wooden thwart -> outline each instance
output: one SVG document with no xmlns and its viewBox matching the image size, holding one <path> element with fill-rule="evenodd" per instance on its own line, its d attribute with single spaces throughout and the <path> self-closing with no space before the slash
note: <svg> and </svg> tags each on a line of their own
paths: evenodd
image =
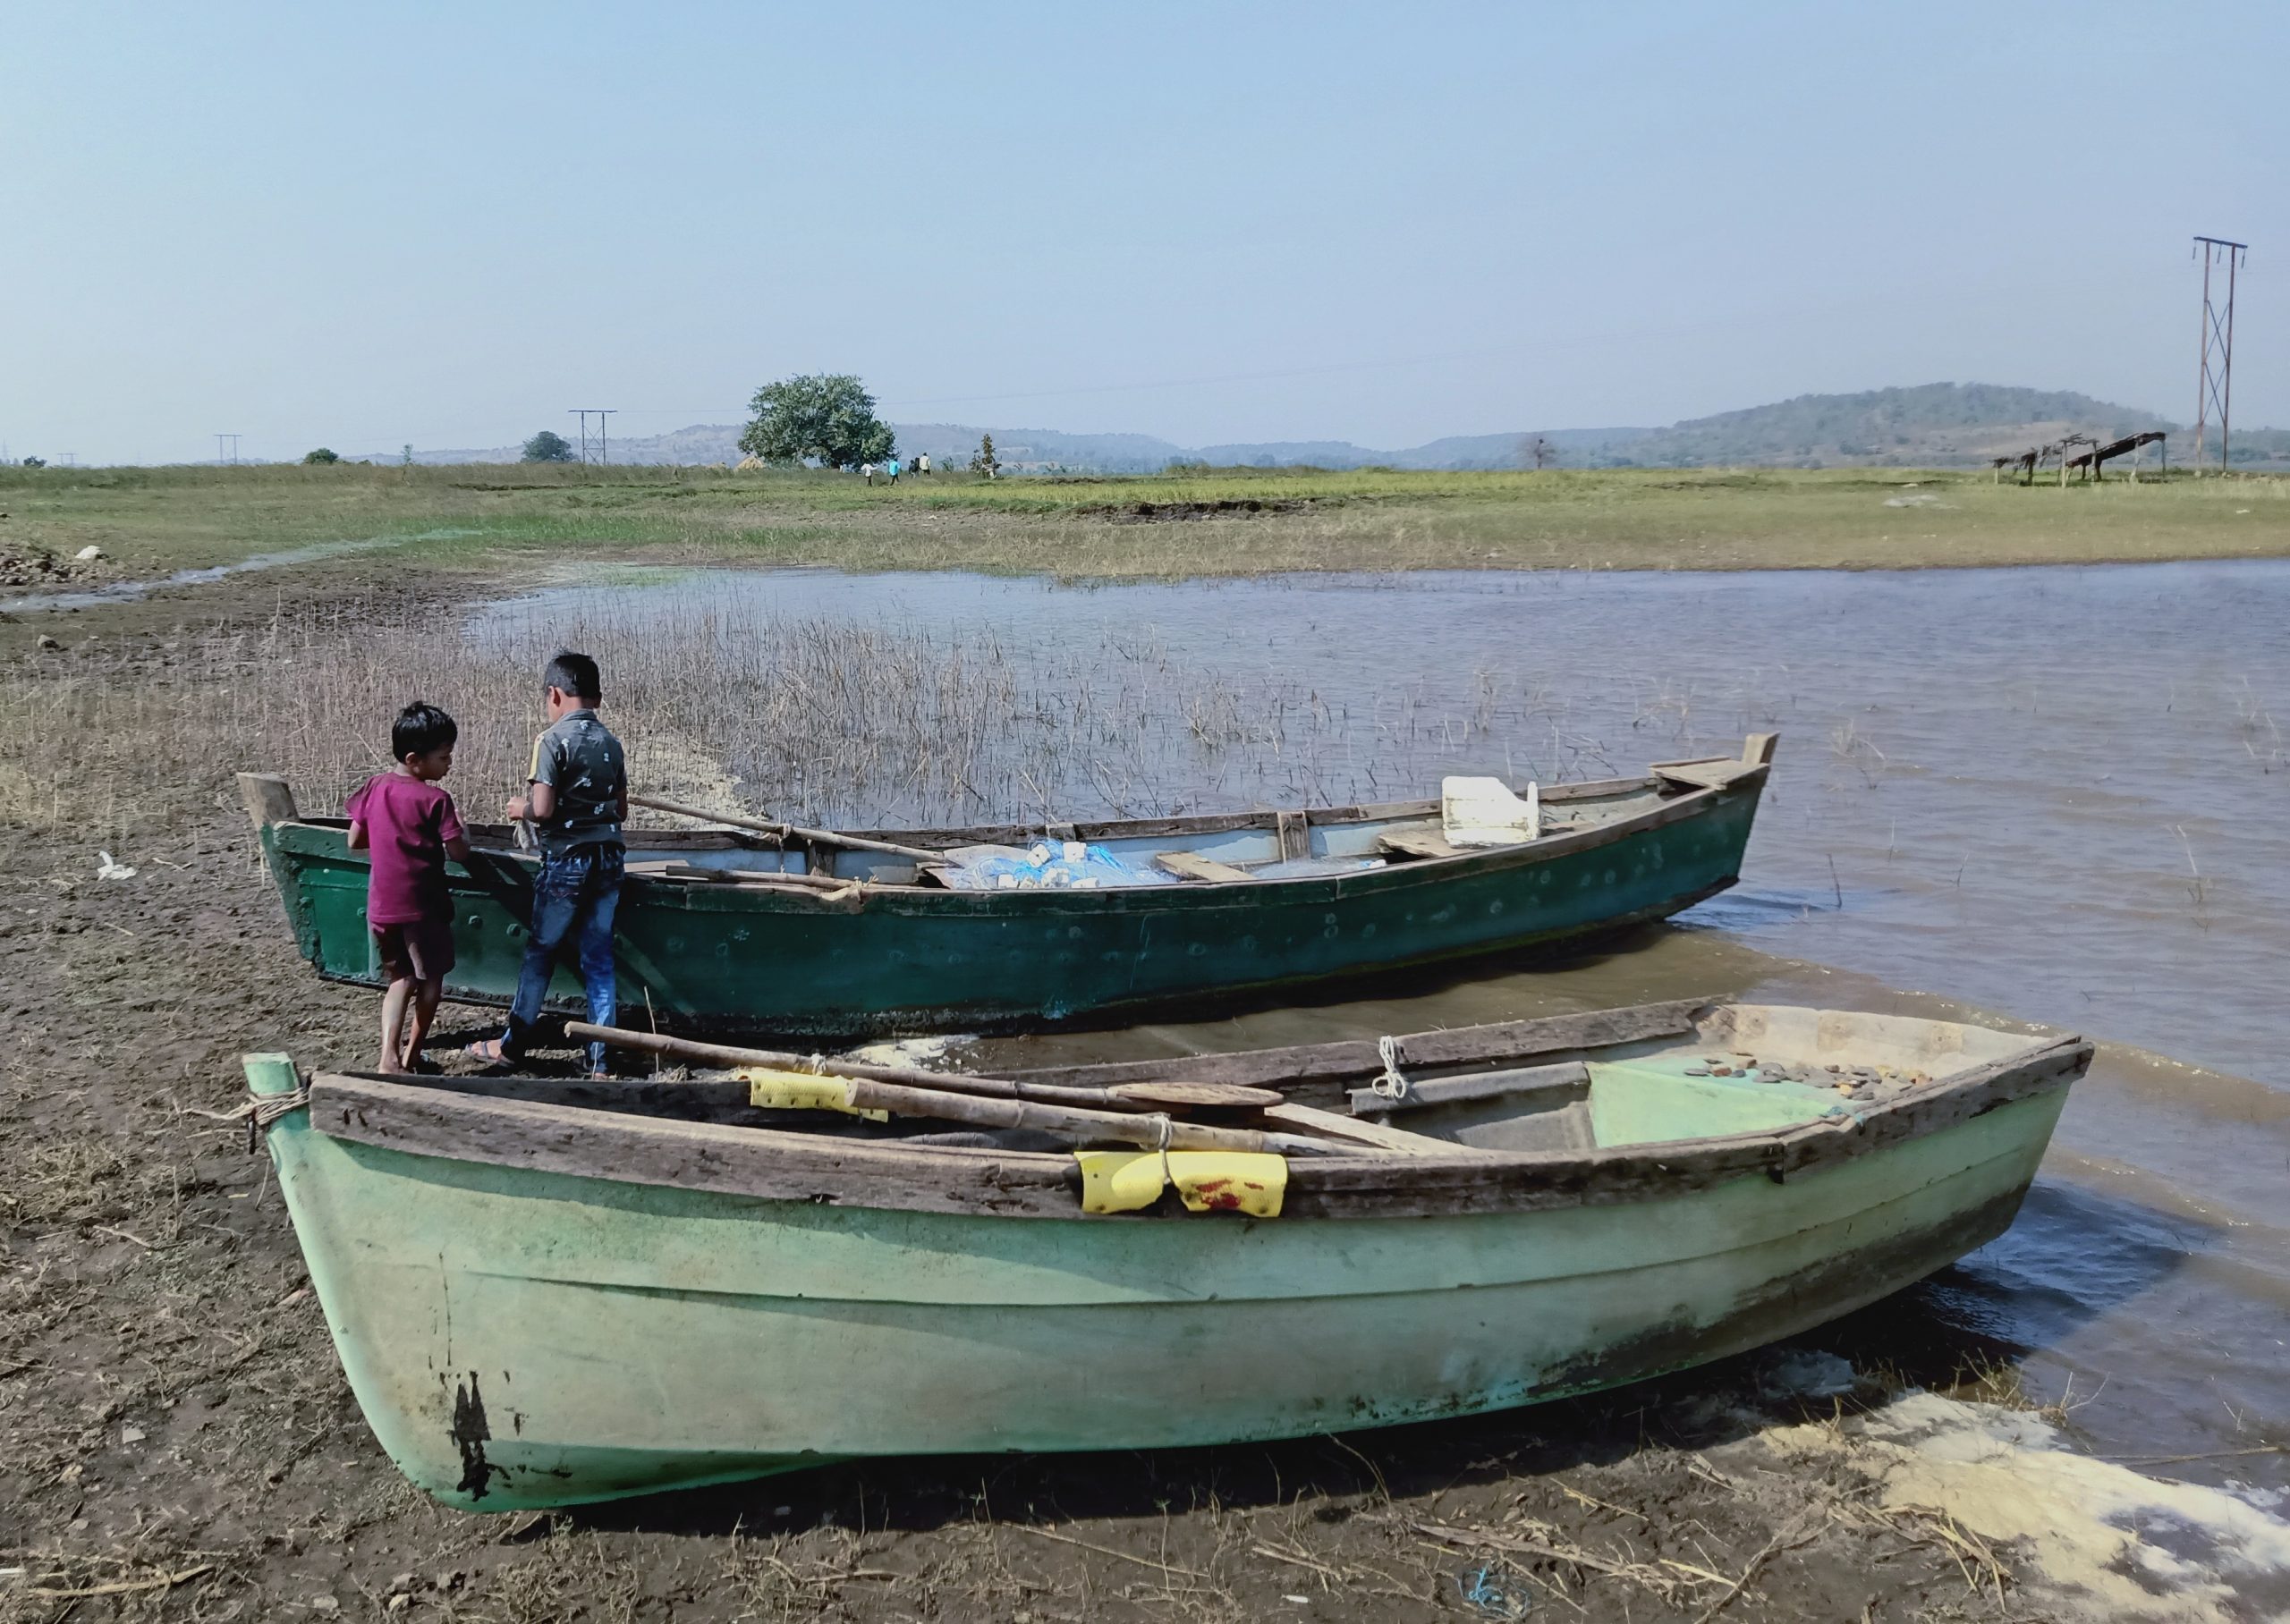
<svg viewBox="0 0 2290 1624">
<path fill-rule="evenodd" d="M 1766 770 L 1760 764 L 1728 758 L 1718 760 L 1654 764 L 1652 770 L 1658 780 L 1694 789 L 1722 788 L 1739 780 Z"/>
<path fill-rule="evenodd" d="M 1575 1062 L 1412 1082 L 1405 1095 L 1395 1099 L 1366 1087 L 1349 1091 L 1350 1109 L 1359 1116 L 1379 1116 L 1422 1107 L 1479 1102 L 1547 1091 L 1565 1101 L 1582 1096 L 1590 1083 L 1587 1065 Z"/>
<path fill-rule="evenodd" d="M 1453 1143 L 1294 1104 L 1283 1104 L 1267 1108 L 1262 1113 L 1265 1121 L 1344 1141 L 1349 1146 L 1369 1147 L 1395 1155 L 1417 1156 L 1492 1154 L 1470 1150 Z"/>
<path fill-rule="evenodd" d="M 1684 1034 L 1693 1029 L 1698 1013 L 1713 1006 L 1704 1000 L 1676 1000 L 1619 1009 L 1405 1036 L 1398 1039 L 1403 1067 L 1480 1064 Z M 1377 1040 L 1359 1039 L 1266 1050 L 1035 1070 L 1017 1074 L 1029 1081 L 1102 1086 L 1169 1078 L 1288 1087 L 1299 1082 L 1372 1077 L 1384 1068 Z"/>
<path fill-rule="evenodd" d="M 1246 882 L 1253 877 L 1245 870 L 1203 857 L 1194 852 L 1179 850 L 1157 853 L 1153 860 L 1158 867 L 1183 879 L 1219 883 Z"/>
<path fill-rule="evenodd" d="M 1387 833 L 1378 838 L 1378 848 L 1389 854 L 1414 859 L 1442 859 L 1467 855 L 1466 850 L 1447 841 L 1443 834 L 1429 830 L 1402 830 Z"/>
</svg>

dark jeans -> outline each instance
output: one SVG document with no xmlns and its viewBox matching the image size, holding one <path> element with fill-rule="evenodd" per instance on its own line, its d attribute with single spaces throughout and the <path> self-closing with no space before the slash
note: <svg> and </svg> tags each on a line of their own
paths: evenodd
<svg viewBox="0 0 2290 1624">
<path fill-rule="evenodd" d="M 616 1019 L 616 984 L 613 950 L 615 915 L 623 876 L 624 850 L 619 845 L 591 845 L 542 858 L 536 883 L 530 933 L 502 1046 L 505 1055 L 520 1059 L 529 1046 L 557 960 L 570 942 L 587 994 L 589 1021 L 609 1027 Z M 589 1047 L 589 1070 L 603 1069 L 606 1046 L 593 1042 Z"/>
</svg>

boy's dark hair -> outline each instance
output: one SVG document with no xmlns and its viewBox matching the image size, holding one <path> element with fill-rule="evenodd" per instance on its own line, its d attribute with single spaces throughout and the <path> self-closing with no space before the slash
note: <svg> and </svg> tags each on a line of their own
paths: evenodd
<svg viewBox="0 0 2290 1624">
<path fill-rule="evenodd" d="M 394 723 L 392 731 L 393 758 L 402 763 L 409 755 L 424 755 L 456 743 L 459 727 L 450 715 L 438 706 L 418 701 L 407 706 Z"/>
<path fill-rule="evenodd" d="M 587 655 L 568 650 L 557 652 L 544 672 L 544 686 L 556 688 L 593 705 L 601 700 L 600 675 L 596 661 Z"/>
</svg>

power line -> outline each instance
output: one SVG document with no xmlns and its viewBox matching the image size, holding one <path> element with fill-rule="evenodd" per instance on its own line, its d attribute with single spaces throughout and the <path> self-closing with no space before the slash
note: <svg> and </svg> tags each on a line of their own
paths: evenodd
<svg viewBox="0 0 2290 1624">
<path fill-rule="evenodd" d="M 2193 465 L 2198 475 L 2201 468 L 2209 415 L 2215 407 L 2219 431 L 2219 471 L 2227 469 L 2233 332 L 2236 270 L 2246 258 L 2247 244 L 2198 234 L 2192 241 L 2203 266 L 2202 308 Z M 2212 267 L 2223 263 L 2227 272 L 2223 306 L 2213 299 Z"/>
</svg>

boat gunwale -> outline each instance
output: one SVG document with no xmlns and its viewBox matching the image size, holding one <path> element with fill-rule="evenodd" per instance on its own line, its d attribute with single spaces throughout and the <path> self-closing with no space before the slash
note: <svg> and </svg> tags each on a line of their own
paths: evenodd
<svg viewBox="0 0 2290 1624">
<path fill-rule="evenodd" d="M 1228 899 L 1280 887 L 1299 897 L 1316 886 L 1331 901 L 1360 891 L 1378 892 L 1528 867 L 1588 851 L 1712 812 L 1720 802 L 1760 794 L 1770 770 L 1761 763 L 1726 784 L 1698 788 L 1650 801 L 1643 809 L 1593 825 L 1512 845 L 1468 850 L 1446 856 L 1418 858 L 1347 873 L 1222 881 L 1189 879 L 1170 884 L 1077 889 L 971 890 L 848 876 L 856 890 L 846 895 L 761 877 L 734 880 L 659 875 L 632 875 L 630 881 L 691 898 L 709 897 L 744 904 L 766 900 L 845 908 L 889 900 L 920 900 L 934 909 L 967 904 L 982 911 L 1000 911 L 1014 904 L 1052 911 L 1120 911 L 1207 895 Z M 505 825 L 471 825 L 488 858 L 533 861 L 513 849 Z M 1270 825 L 1271 813 L 1224 815 L 1200 819 L 1192 833 L 1209 833 Z M 346 820 L 297 816 L 269 828 L 346 829 Z M 944 840 L 980 831 L 891 832 L 905 841 Z M 1337 818 L 1329 815 L 1361 811 L 1359 808 L 1320 808 L 1318 822 L 1374 822 L 1375 817 Z M 1394 823 L 1436 811 L 1438 802 L 1394 803 L 1427 809 L 1392 816 Z M 772 850 L 767 842 L 733 838 L 725 843 L 733 849 Z M 1627 781 L 1641 793 L 1657 791 L 1656 779 Z M 686 836 L 712 831 L 638 831 Z M 1137 825 L 1090 825 L 1101 832 Z M 1154 838 L 1149 833 L 1101 838 Z M 1158 825 L 1193 820 L 1147 820 Z"/>
<path fill-rule="evenodd" d="M 813 1133 L 631 1115 L 589 1107 L 446 1092 L 420 1084 L 327 1073 L 310 1082 L 309 1126 L 327 1137 L 412 1155 L 629 1184 L 704 1190 L 728 1196 L 872 1209 L 1080 1220 L 1078 1165 L 1071 1155 L 839 1138 Z M 1344 1154 L 1291 1157 L 1283 1216 L 1330 1219 L 1506 1214 L 1665 1198 L 1760 1173 L 1777 1182 L 1945 1129 L 2020 1099 L 2067 1086 L 2090 1065 L 2093 1045 L 2073 1035 L 2035 1038 L 2006 1055 L 1923 1085 L 1891 1101 L 1782 1129 L 1586 1150 L 1492 1152 L 1404 1157 Z M 1167 1221 L 1149 1213 L 1125 1221 Z"/>
</svg>

